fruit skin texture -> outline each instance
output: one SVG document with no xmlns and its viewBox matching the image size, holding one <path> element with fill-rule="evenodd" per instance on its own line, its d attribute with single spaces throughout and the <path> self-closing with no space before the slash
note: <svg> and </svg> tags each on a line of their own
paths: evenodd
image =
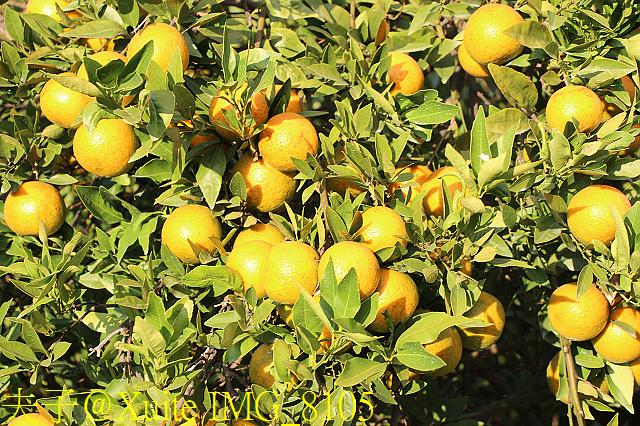
<svg viewBox="0 0 640 426">
<path fill-rule="evenodd" d="M 464 43 L 459 46 L 458 51 L 458 57 L 460 65 L 464 70 L 468 74 L 474 77 L 483 78 L 490 78 L 491 74 L 486 66 L 477 62 L 470 56 L 465 47 Z"/>
<path fill-rule="evenodd" d="M 258 146 L 260 153 L 266 162 L 278 170 L 284 172 L 296 172 L 297 170 L 291 158 L 297 158 L 302 160 L 306 160 L 307 152 L 313 156 L 317 154 L 319 143 L 318 136 L 314 126 L 309 120 L 299 114 L 286 112 L 272 117 L 266 124 L 260 135 Z"/>
<path fill-rule="evenodd" d="M 263 343 L 255 350 L 249 363 L 249 376 L 251 383 L 267 388 L 272 386 L 275 381 L 275 379 L 270 372 L 270 370 L 273 365 L 273 353 L 272 348 L 273 344 L 267 344 Z"/>
<path fill-rule="evenodd" d="M 28 413 L 15 418 L 10 422 L 8 426 L 52 426 L 55 424 L 42 415 L 38 413 Z"/>
<path fill-rule="evenodd" d="M 211 210 L 206 206 L 194 204 L 189 204 L 177 208 L 171 213 L 163 225 L 161 234 L 162 242 L 169 250 L 183 262 L 191 264 L 201 263 L 198 256 L 199 251 L 204 251 L 210 254 L 213 253 L 216 247 L 211 238 L 212 237 L 221 240 L 222 232 L 219 220 L 213 216 Z"/>
<path fill-rule="evenodd" d="M 405 223 L 401 216 L 389 207 L 381 206 L 377 206 L 368 209 L 362 213 L 362 226 L 359 232 L 360 241 L 374 252 L 387 247 L 394 247 L 398 241 L 406 248 L 408 235 L 406 230 Z M 392 260 L 398 256 L 393 256 L 388 260 Z"/>
<path fill-rule="evenodd" d="M 410 318 L 414 313 L 418 303 L 419 295 L 417 287 L 413 279 L 407 274 L 385 268 L 381 268 L 380 279 L 378 286 L 375 291 L 379 293 L 378 306 L 378 313 L 374 321 L 368 326 L 371 330 L 377 333 L 385 333 L 389 332 L 389 326 L 383 313 L 384 310 L 388 310 L 389 315 L 395 325 Z"/>
<path fill-rule="evenodd" d="M 454 370 L 459 363 L 462 355 L 463 346 L 460 334 L 455 327 L 449 327 L 441 332 L 436 340 L 430 343 L 423 345 L 424 349 L 428 352 L 439 357 L 443 361 L 445 362 L 445 365 L 437 369 L 425 373 L 426 375 L 436 377 L 443 376 Z"/>
<path fill-rule="evenodd" d="M 16 192 L 10 192 L 6 199 L 4 206 L 4 216 L 6 224 L 15 234 L 30 236 L 39 236 L 39 224 L 42 219 L 50 235 L 58 231 L 64 222 L 66 211 L 66 207 L 60 194 L 56 188 L 47 183 L 35 181 L 29 181 L 21 184 Z"/>
<path fill-rule="evenodd" d="M 609 314 L 609 302 L 596 286 L 592 286 L 576 300 L 578 287 L 576 283 L 570 283 L 557 288 L 550 297 L 548 308 L 548 317 L 553 328 L 561 335 L 570 340 L 579 341 L 589 340 L 596 336 L 603 330 L 607 323 Z"/>
<path fill-rule="evenodd" d="M 448 173 L 456 173 L 456 169 L 451 166 L 446 166 L 438 169 L 429 175 L 422 186 L 421 190 L 426 190 L 426 194 L 423 200 L 423 209 L 427 215 L 431 215 L 439 217 L 443 217 L 444 211 L 444 195 L 441 186 L 441 180 L 444 180 L 452 196 L 458 191 L 462 191 L 463 185 L 460 179 L 456 176 L 451 175 L 443 176 Z M 472 195 L 467 187 L 465 196 Z M 460 204 L 457 209 L 461 209 Z"/>
<path fill-rule="evenodd" d="M 514 25 L 524 21 L 521 15 L 509 6 L 495 3 L 483 5 L 472 14 L 467 23 L 463 42 L 470 57 L 479 64 L 486 65 L 490 63 L 501 64 L 508 62 L 520 54 L 524 47 L 514 39 L 504 34 L 503 31 Z"/>
<path fill-rule="evenodd" d="M 279 171 L 268 164 L 261 158 L 256 162 L 254 162 L 250 153 L 246 152 L 236 163 L 231 173 L 231 177 L 238 171 L 244 179 L 247 189 L 247 196 L 246 203 L 248 207 L 263 212 L 270 212 L 280 209 L 284 204 L 292 199 L 295 193 L 296 185 L 293 173 L 284 173 Z"/>
<path fill-rule="evenodd" d="M 612 202 L 620 214 L 624 215 L 631 206 L 629 200 L 622 192 L 615 188 L 607 185 L 592 185 L 577 192 L 568 204 L 567 217 L 567 224 L 573 235 L 581 242 L 586 245 L 590 245 L 591 241 L 595 239 L 608 246 L 615 237 L 615 223 L 610 211 L 610 206 Z"/>
<path fill-rule="evenodd" d="M 395 176 L 402 174 L 414 173 L 413 177 L 407 181 L 401 182 L 394 182 L 389 185 L 389 192 L 392 194 L 398 189 L 409 184 L 414 182 L 418 184 L 417 186 L 411 186 L 411 188 L 406 187 L 401 189 L 401 191 L 405 198 L 405 203 L 409 206 L 416 195 L 420 192 L 422 184 L 426 181 L 428 177 L 432 172 L 426 166 L 415 164 L 408 167 L 400 167 L 396 168 Z M 407 199 L 409 193 L 409 189 L 411 189 L 411 198 Z"/>
<path fill-rule="evenodd" d="M 49 79 L 43 88 L 40 94 L 40 107 L 44 116 L 53 123 L 61 127 L 68 129 L 80 127 L 80 123 L 74 126 L 71 125 L 75 119 L 84 107 L 90 103 L 94 98 L 68 88 L 59 83 L 53 79 Z M 60 73 L 60 76 L 75 76 L 71 72 Z"/>
<path fill-rule="evenodd" d="M 391 66 L 388 73 L 389 83 L 396 83 L 389 93 L 394 97 L 398 92 L 406 95 L 410 95 L 422 89 L 424 84 L 424 76 L 423 71 L 417 61 L 407 54 L 396 51 L 388 53 L 391 58 Z"/>
<path fill-rule="evenodd" d="M 476 302 L 473 307 L 462 315 L 472 319 L 479 319 L 492 324 L 487 327 L 468 327 L 460 329 L 460 333 L 463 347 L 472 350 L 481 350 L 489 347 L 498 340 L 504 328 L 505 320 L 505 311 L 500 301 L 492 295 L 483 291 Z"/>
<path fill-rule="evenodd" d="M 228 256 L 226 265 L 240 274 L 243 280 L 243 287 L 245 294 L 250 287 L 254 287 L 258 298 L 264 298 L 267 296 L 264 288 L 264 277 L 266 274 L 266 259 L 273 244 L 263 241 L 252 241 L 247 243 L 236 245 Z"/>
<path fill-rule="evenodd" d="M 166 72 L 168 68 L 171 56 L 176 48 L 178 48 L 182 62 L 183 73 L 187 69 L 190 57 L 189 50 L 186 40 L 179 30 L 167 24 L 161 23 L 154 23 L 144 28 L 133 36 L 128 46 L 127 57 L 131 58 L 150 41 L 153 41 L 153 50 L 152 59 Z"/>
<path fill-rule="evenodd" d="M 300 291 L 296 283 L 310 294 L 313 294 L 318 282 L 318 264 L 320 257 L 315 249 L 306 244 L 296 241 L 284 241 L 272 247 L 267 258 L 267 271 L 264 286 L 267 295 L 277 303 L 288 304 L 294 304 L 298 298 Z"/>
<path fill-rule="evenodd" d="M 102 119 L 98 123 L 93 133 L 90 135 L 84 125 L 80 126 L 74 135 L 73 144 L 74 155 L 81 166 L 89 172 L 101 177 L 111 177 L 123 174 L 131 167 L 129 160 L 134 153 L 138 145 L 138 140 L 133 127 L 121 119 Z"/>
<path fill-rule="evenodd" d="M 611 311 L 609 315 L 609 321 L 600 334 L 592 339 L 593 346 L 596 351 L 601 357 L 610 362 L 617 363 L 625 363 L 630 362 L 640 357 L 640 312 L 632 307 L 619 307 Z M 636 337 L 634 337 L 612 321 L 618 321 L 626 324 L 632 327 L 635 331 Z"/>
<path fill-rule="evenodd" d="M 579 131 L 583 133 L 588 133 L 598 127 L 602 120 L 603 112 L 602 103 L 596 94 L 589 88 L 582 86 L 565 86 L 553 94 L 548 101 L 546 109 L 546 114 L 547 122 L 549 126 L 563 132 L 566 124 L 574 118 L 579 122 Z"/>
<path fill-rule="evenodd" d="M 254 127 L 246 126 L 244 129 L 244 135 L 232 130 L 223 127 L 215 123 L 217 121 L 229 124 L 222 111 L 229 111 L 236 108 L 232 102 L 225 96 L 223 92 L 218 92 L 219 97 L 214 97 L 209 107 L 209 117 L 213 127 L 222 138 L 229 141 L 238 141 L 245 137 L 249 136 L 253 131 Z M 250 113 L 257 126 L 267 122 L 269 109 L 266 98 L 262 92 L 258 92 L 252 97 L 251 102 Z M 249 84 L 245 83 L 235 91 L 234 95 L 236 104 L 242 105 L 242 94 Z M 241 124 L 247 119 L 247 111 L 245 110 L 238 114 Z"/>
<path fill-rule="evenodd" d="M 381 273 L 379 263 L 373 251 L 363 244 L 351 241 L 343 241 L 333 245 L 323 253 L 318 266 L 319 279 L 323 276 L 331 258 L 337 281 L 340 282 L 347 274 L 351 268 L 354 268 L 357 276 L 360 296 L 361 301 L 365 299 L 374 293 L 379 284 Z"/>
<path fill-rule="evenodd" d="M 37 13 L 49 16 L 60 23 L 61 19 L 57 12 L 55 4 L 57 3 L 62 9 L 69 5 L 69 2 L 62 0 L 29 0 L 26 6 L 24 13 Z M 79 17 L 80 15 L 77 11 L 73 11 L 66 14 L 71 18 Z"/>
<path fill-rule="evenodd" d="M 285 237 L 275 226 L 261 223 L 257 223 L 245 229 L 239 233 L 235 240 L 233 248 L 250 241 L 264 241 L 274 245 L 284 241 Z"/>
</svg>

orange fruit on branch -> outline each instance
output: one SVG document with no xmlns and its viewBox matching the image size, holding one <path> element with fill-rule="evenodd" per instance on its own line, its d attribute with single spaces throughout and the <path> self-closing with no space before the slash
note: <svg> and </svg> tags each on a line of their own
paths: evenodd
<svg viewBox="0 0 640 426">
<path fill-rule="evenodd" d="M 550 298 L 548 308 L 548 317 L 553 328 L 561 335 L 570 340 L 583 341 L 591 339 L 599 334 L 607 324 L 609 313 L 609 302 L 598 288 L 591 285 L 586 292 L 577 298 L 578 287 L 576 283 L 569 283 L 561 286 L 554 291 Z"/>
<path fill-rule="evenodd" d="M 241 231 L 236 238 L 233 247 L 235 247 L 250 241 L 264 241 L 274 245 L 284 241 L 285 237 L 275 226 L 269 224 L 257 223 Z"/>
<path fill-rule="evenodd" d="M 616 226 L 610 210 L 612 203 L 622 217 L 628 211 L 631 206 L 630 202 L 624 193 L 611 186 L 605 185 L 592 185 L 581 190 L 573 196 L 568 205 L 567 216 L 567 224 L 572 234 L 581 242 L 586 245 L 590 245 L 592 240 L 597 240 L 606 245 L 610 244 L 615 237 Z"/>
<path fill-rule="evenodd" d="M 301 115 L 294 113 L 285 112 L 272 117 L 266 124 L 260 135 L 258 146 L 261 155 L 265 161 L 278 170 L 285 172 L 298 172 L 291 158 L 295 158 L 306 161 L 307 154 L 314 156 L 317 154 L 319 143 L 318 135 L 312 123 L 306 118 Z"/>
<path fill-rule="evenodd" d="M 418 62 L 409 55 L 405 53 L 396 51 L 391 51 L 389 55 L 391 59 L 391 66 L 388 73 L 389 83 L 394 83 L 394 86 L 389 93 L 394 97 L 398 92 L 406 95 L 410 95 L 422 89 L 424 85 L 424 76 L 423 71 Z"/>
<path fill-rule="evenodd" d="M 497 341 L 501 335 L 505 324 L 505 312 L 501 302 L 497 298 L 490 294 L 483 291 L 475 303 L 463 316 L 473 319 L 479 319 L 489 323 L 490 325 L 486 327 L 468 327 L 460 328 L 460 332 L 463 347 L 472 350 L 479 350 L 486 349 Z"/>
<path fill-rule="evenodd" d="M 121 119 L 101 119 L 93 132 L 90 135 L 83 123 L 74 135 L 73 144 L 74 155 L 81 166 L 89 172 L 101 177 L 111 177 L 123 174 L 131 167 L 129 161 L 138 146 L 138 140 L 133 127 Z"/>
<path fill-rule="evenodd" d="M 464 34 L 464 46 L 470 57 L 479 64 L 486 65 L 490 63 L 501 64 L 508 62 L 520 54 L 524 47 L 517 41 L 504 33 L 504 31 L 514 25 L 524 21 L 521 15 L 507 4 L 491 3 L 482 6 L 473 13 L 467 23 Z"/>
<path fill-rule="evenodd" d="M 313 294 L 318 282 L 318 264 L 320 257 L 316 250 L 304 243 L 296 241 L 284 241 L 272 247 L 267 258 L 267 267 L 264 279 L 264 288 L 268 296 L 277 303 L 286 304 L 294 304 L 300 294 L 299 286 L 309 294 Z"/>
<path fill-rule="evenodd" d="M 413 315 L 418 304 L 419 295 L 417 286 L 410 275 L 386 268 L 381 268 L 379 283 L 375 291 L 379 293 L 378 306 L 378 312 L 376 317 L 369 327 L 372 331 L 379 333 L 385 333 L 389 332 L 389 325 L 383 312 L 387 310 L 390 317 L 394 325 L 407 320 Z"/>
<path fill-rule="evenodd" d="M 246 152 L 236 163 L 231 173 L 231 177 L 236 173 L 240 173 L 245 181 L 247 192 L 246 204 L 249 208 L 258 210 L 264 212 L 269 212 L 278 210 L 295 195 L 295 190 L 297 185 L 293 173 L 283 173 L 265 162 L 262 158 L 254 162 L 250 152 Z"/>
<path fill-rule="evenodd" d="M 362 225 L 357 234 L 359 241 L 370 248 L 374 253 L 384 248 L 395 247 L 396 243 L 399 243 L 406 248 L 408 236 L 404 220 L 399 214 L 389 207 L 383 206 L 376 206 L 368 209 L 362 213 Z M 392 260 L 397 256 L 393 256 L 388 260 Z"/>
<path fill-rule="evenodd" d="M 424 349 L 428 352 L 438 357 L 445 362 L 445 365 L 434 370 L 428 371 L 424 374 L 435 377 L 443 376 L 454 370 L 459 363 L 462 355 L 463 345 L 459 331 L 454 327 L 448 327 L 440 333 L 435 341 L 423 345 Z"/>
<path fill-rule="evenodd" d="M 490 78 L 491 75 L 486 65 L 481 64 L 474 60 L 468 53 L 464 43 L 459 46 L 458 51 L 458 58 L 460 65 L 464 70 L 468 74 L 474 77 L 483 78 Z"/>
<path fill-rule="evenodd" d="M 381 276 L 381 272 L 378 260 L 372 250 L 363 244 L 351 241 L 343 241 L 335 244 L 328 248 L 323 254 L 320 260 L 318 267 L 320 278 L 323 276 L 331 258 L 337 281 L 340 282 L 353 267 L 357 275 L 360 297 L 361 301 L 365 299 L 375 292 Z"/>
<path fill-rule="evenodd" d="M 243 244 L 236 245 L 230 253 L 227 259 L 226 265 L 240 274 L 243 281 L 243 287 L 245 294 L 250 287 L 254 287 L 258 299 L 267 297 L 264 287 L 264 278 L 266 275 L 266 259 L 273 244 L 263 241 L 251 241 Z"/>
<path fill-rule="evenodd" d="M 149 42 L 153 41 L 153 50 L 152 59 L 166 72 L 168 68 L 170 60 L 175 50 L 178 49 L 181 58 L 183 73 L 187 69 L 190 57 L 188 45 L 185 38 L 178 29 L 170 25 L 163 23 L 155 23 L 145 27 L 133 36 L 128 46 L 127 53 L 127 57 L 131 58 Z"/>
<path fill-rule="evenodd" d="M 627 307 L 619 307 L 610 311 L 609 320 L 604 328 L 597 336 L 592 339 L 593 347 L 600 356 L 606 360 L 613 363 L 625 363 L 630 362 L 640 357 L 640 312 L 634 308 L 629 306 Z M 620 323 L 626 324 L 621 327 Z"/>
<path fill-rule="evenodd" d="M 94 98 L 69 88 L 59 83 L 53 79 L 49 79 L 43 88 L 40 94 L 40 107 L 44 116 L 53 123 L 61 127 L 69 129 L 80 127 L 80 122 L 72 127 L 72 124 L 82 109 L 90 103 Z M 60 76 L 75 76 L 71 72 L 60 73 Z"/>
<path fill-rule="evenodd" d="M 431 215 L 439 217 L 443 217 L 444 213 L 444 195 L 441 184 L 442 180 L 448 188 L 453 197 L 456 191 L 463 191 L 463 182 L 457 177 L 449 173 L 457 173 L 455 168 L 451 166 L 447 166 L 438 169 L 429 175 L 423 184 L 421 190 L 425 190 L 426 194 L 423 200 L 423 209 L 427 215 Z M 471 196 L 470 188 L 466 188 L 465 196 Z M 460 204 L 457 209 L 461 209 Z"/>
<path fill-rule="evenodd" d="M 169 215 L 162 228 L 161 235 L 162 243 L 179 259 L 183 262 L 191 264 L 200 263 L 199 253 L 204 252 L 211 254 L 217 249 L 214 240 L 221 240 L 222 230 L 219 220 L 213 216 L 212 211 L 206 206 L 194 204 L 189 204 L 177 208 Z"/>
<path fill-rule="evenodd" d="M 602 121 L 603 113 L 603 107 L 599 97 L 589 88 L 582 86 L 565 86 L 554 93 L 547 102 L 546 111 L 547 122 L 549 126 L 563 132 L 566 124 L 574 118 L 579 122 L 579 132 L 588 133 L 597 128 Z"/>
<path fill-rule="evenodd" d="M 231 141 L 238 141 L 249 136 L 253 133 L 254 126 L 244 126 L 244 136 L 233 129 L 228 129 L 215 122 L 222 122 L 228 125 L 229 124 L 225 116 L 225 111 L 235 112 L 242 126 L 248 119 L 249 112 L 256 125 L 267 123 L 269 108 L 265 95 L 261 92 L 255 93 L 251 100 L 250 111 L 247 110 L 247 105 L 242 105 L 242 94 L 249 84 L 245 83 L 234 92 L 234 97 L 235 105 L 227 95 L 223 92 L 218 92 L 218 96 L 213 98 L 209 107 L 209 116 L 212 126 L 223 139 Z M 242 111 L 237 111 L 239 107 Z"/>
<path fill-rule="evenodd" d="M 39 236 L 40 220 L 44 223 L 50 235 L 58 231 L 64 222 L 66 213 L 66 207 L 60 194 L 56 188 L 47 183 L 36 181 L 30 181 L 22 183 L 16 192 L 10 192 L 4 203 L 4 218 L 7 225 L 16 234 L 28 236 Z"/>
</svg>

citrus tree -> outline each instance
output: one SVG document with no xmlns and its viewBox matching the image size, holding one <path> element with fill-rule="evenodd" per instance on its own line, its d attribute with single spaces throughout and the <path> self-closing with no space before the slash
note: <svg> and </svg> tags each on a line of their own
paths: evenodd
<svg viewBox="0 0 640 426">
<path fill-rule="evenodd" d="M 640 6 L 631 0 L 538 0 L 486 3 L 479 1 L 235 1 L 121 0 L 99 1 L 34 0 L 2 4 L 0 155 L 3 221 L 0 225 L 1 269 L 0 416 L 12 424 L 149 425 L 232 423 L 236 426 L 276 424 L 545 424 L 634 424 L 634 388 L 640 384 L 640 209 L 638 199 L 640 124 L 636 109 L 640 84 Z"/>
</svg>

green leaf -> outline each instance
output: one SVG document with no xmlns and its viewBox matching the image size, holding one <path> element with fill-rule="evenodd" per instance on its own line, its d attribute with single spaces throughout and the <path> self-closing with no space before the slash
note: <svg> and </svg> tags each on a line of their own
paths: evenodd
<svg viewBox="0 0 640 426">
<path fill-rule="evenodd" d="M 224 174 L 226 167 L 226 157 L 224 152 L 221 147 L 217 147 L 213 153 L 214 154 L 208 153 L 204 160 L 200 165 L 196 174 L 196 180 L 210 208 L 213 209 L 217 200 L 222 184 L 222 177 Z"/>
<path fill-rule="evenodd" d="M 547 26 L 533 20 L 526 20 L 514 25 L 503 31 L 503 34 L 507 35 L 517 41 L 521 44 L 532 49 L 543 48 L 552 41 L 552 36 Z"/>
<path fill-rule="evenodd" d="M 516 107 L 533 111 L 538 100 L 538 92 L 533 82 L 525 75 L 509 67 L 489 64 L 488 68 L 496 84 L 509 103 Z"/>
<path fill-rule="evenodd" d="M 88 22 L 78 26 L 63 33 L 64 37 L 75 38 L 106 38 L 113 39 L 128 34 L 126 28 L 112 20 L 104 19 L 106 20 L 97 20 Z"/>
<path fill-rule="evenodd" d="M 247 190 L 246 183 L 242 175 L 237 171 L 232 178 L 229 184 L 229 188 L 232 195 L 239 197 L 242 201 L 246 201 L 247 195 Z"/>
<path fill-rule="evenodd" d="M 631 368 L 625 364 L 616 364 L 607 362 L 607 381 L 610 388 L 610 392 L 614 399 L 631 413 L 634 413 L 632 402 L 634 387 L 634 378 Z"/>
<path fill-rule="evenodd" d="M 36 355 L 30 347 L 23 343 L 15 341 L 9 341 L 2 339 L 4 340 L 0 340 L 0 351 L 6 356 L 11 359 L 16 358 L 29 362 L 38 362 Z"/>
<path fill-rule="evenodd" d="M 396 354 L 394 358 L 402 364 L 412 369 L 423 371 L 431 371 L 444 366 L 446 364 L 440 358 L 432 354 L 425 349 L 422 344 L 415 342 L 406 342 L 403 346 Z"/>
<path fill-rule="evenodd" d="M 152 139 L 155 140 L 160 139 L 171 122 L 175 108 L 175 96 L 171 91 L 165 90 L 152 90 L 144 103 L 149 107 L 149 122 L 146 127 Z"/>
<path fill-rule="evenodd" d="M 348 387 L 352 386 L 373 380 L 382 376 L 387 367 L 386 364 L 363 358 L 355 357 L 347 360 L 347 361 L 342 372 L 335 382 L 336 386 Z"/>
<path fill-rule="evenodd" d="M 480 106 L 472 127 L 471 134 L 470 150 L 472 170 L 477 177 L 483 163 L 491 159 L 491 153 L 487 136 L 486 121 L 483 107 Z"/>
<path fill-rule="evenodd" d="M 528 119 L 525 113 L 518 109 L 514 108 L 504 108 L 490 115 L 486 119 L 486 125 L 489 132 L 497 133 L 501 134 L 505 133 L 517 125 L 516 134 L 520 134 L 526 132 L 529 128 Z"/>
<path fill-rule="evenodd" d="M 87 209 L 98 219 L 108 224 L 112 224 L 122 222 L 124 218 L 121 213 L 116 210 L 102 195 L 101 190 L 107 191 L 104 187 L 84 186 L 78 185 L 74 187 L 79 197 Z"/>
<path fill-rule="evenodd" d="M 166 342 L 161 333 L 144 319 L 142 317 L 136 316 L 133 329 L 138 338 L 142 340 L 144 346 L 157 358 L 163 356 L 166 346 Z"/>
<path fill-rule="evenodd" d="M 561 233 L 563 229 L 561 225 L 557 223 L 553 216 L 547 215 L 548 216 L 543 216 L 537 219 L 534 234 L 534 240 L 535 244 L 542 244 L 550 241 L 558 237 Z"/>
<path fill-rule="evenodd" d="M 397 348 L 402 348 L 408 342 L 417 342 L 421 344 L 426 344 L 435 341 L 442 331 L 451 326 L 464 326 L 471 327 L 489 325 L 484 322 L 479 320 L 472 320 L 463 316 L 452 316 L 443 312 L 428 312 L 417 316 L 415 322 L 411 323 L 408 327 L 398 338 L 396 345 Z"/>
<path fill-rule="evenodd" d="M 423 125 L 430 125 L 443 123 L 448 121 L 460 113 L 460 108 L 456 106 L 434 101 L 428 101 L 416 108 L 406 113 L 406 118 L 414 124 Z"/>
<path fill-rule="evenodd" d="M 557 171 L 561 169 L 566 166 L 568 162 L 571 157 L 571 149 L 568 140 L 561 133 L 554 129 L 552 138 L 549 142 L 549 151 L 551 163 L 555 170 Z"/>
</svg>

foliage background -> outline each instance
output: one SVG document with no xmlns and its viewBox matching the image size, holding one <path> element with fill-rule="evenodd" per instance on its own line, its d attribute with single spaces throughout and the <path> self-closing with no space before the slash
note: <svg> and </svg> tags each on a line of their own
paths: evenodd
<svg viewBox="0 0 640 426">
<path fill-rule="evenodd" d="M 568 424 L 565 405 L 555 401 L 546 386 L 545 367 L 560 343 L 545 321 L 545 303 L 555 285 L 576 280 L 583 285 L 595 279 L 636 306 L 640 219 L 636 205 L 619 222 L 615 245 L 587 250 L 573 239 L 564 223 L 568 198 L 591 181 L 607 180 L 637 199 L 638 158 L 616 155 L 637 134 L 635 108 L 619 80 L 629 74 L 638 85 L 637 61 L 640 57 L 639 12 L 633 1 L 519 1 L 514 5 L 529 19 L 510 33 L 528 48 L 508 66 L 490 68 L 495 80 L 475 80 L 459 69 L 455 49 L 462 40 L 465 21 L 481 2 L 313 1 L 176 2 L 80 1 L 81 19 L 36 19 L 19 13 L 25 5 L 14 1 L 1 5 L 6 31 L 1 47 L 0 80 L 3 106 L 0 123 L 0 150 L 3 194 L 31 177 L 58 185 L 69 209 L 63 230 L 47 238 L 21 238 L 0 224 L 1 300 L 0 387 L 5 390 L 0 415 L 8 419 L 19 392 L 35 395 L 41 404 L 56 403 L 57 391 L 71 390 L 61 414 L 68 424 L 94 425 L 82 407 L 92 389 L 105 390 L 113 403 L 106 417 L 131 425 L 121 394 L 140 395 L 135 409 L 186 396 L 203 409 L 213 408 L 204 389 L 242 394 L 248 390 L 246 367 L 252 348 L 280 336 L 275 372 L 283 408 L 279 422 L 300 424 L 305 390 L 348 389 L 376 405 L 371 423 L 480 424 Z M 377 253 L 390 266 L 413 274 L 421 291 L 420 307 L 459 316 L 471 306 L 481 287 L 500 298 L 507 309 L 507 327 L 498 344 L 483 352 L 465 352 L 460 367 L 447 377 L 411 383 L 391 394 L 383 385 L 387 368 L 406 375 L 407 367 L 438 362 L 424 353 L 403 358 L 412 347 L 398 344 L 433 339 L 449 318 L 425 315 L 418 325 L 423 334 L 409 338 L 409 324 L 377 346 L 362 327 L 375 301 L 354 304 L 327 297 L 322 308 L 302 298 L 293 314 L 298 327 L 295 339 L 275 313 L 273 303 L 240 294 L 238 276 L 224 266 L 225 247 L 199 267 L 185 267 L 160 244 L 159 230 L 171 208 L 190 202 L 207 203 L 224 222 L 226 248 L 236 231 L 259 220 L 272 221 L 289 237 L 302 240 L 321 250 L 333 241 L 352 238 L 362 205 L 388 204 L 406 218 L 412 244 L 399 260 L 388 262 L 391 252 Z M 307 117 L 313 120 L 322 142 L 321 158 L 298 163 L 299 192 L 286 209 L 269 215 L 247 211 L 241 204 L 247 194 L 241 180 L 228 174 L 242 143 L 224 149 L 218 138 L 188 151 L 190 137 L 167 125 L 199 114 L 195 129 L 213 135 L 206 112 L 213 95 L 247 79 L 250 85 L 241 103 L 276 80 L 304 91 Z M 191 54 L 190 70 L 183 76 L 175 59 L 166 74 L 149 62 L 148 51 L 131 60 L 127 67 L 106 67 L 86 84 L 70 79 L 63 84 L 99 98 L 82 113 L 86 127 L 105 117 L 121 117 L 134 124 L 141 143 L 128 174 L 112 179 L 96 179 L 58 161 L 70 149 L 73 133 L 49 124 L 38 112 L 38 95 L 45 81 L 62 71 L 76 70 L 89 50 L 78 42 L 89 37 L 114 38 L 119 51 L 144 20 L 174 22 L 187 36 Z M 449 198 L 446 220 L 428 220 L 416 202 L 406 207 L 402 195 L 385 193 L 388 183 L 410 178 L 394 176 L 395 168 L 413 162 L 435 167 L 452 163 L 472 192 L 458 212 Z M 550 94 L 561 82 L 589 85 L 623 110 L 589 137 L 545 129 L 543 109 Z M 606 370 L 615 400 L 588 403 L 596 424 L 614 423 L 633 424 L 632 387 L 627 369 L 607 366 L 585 345 L 575 345 L 574 354 L 585 379 Z M 390 97 L 385 83 L 392 49 L 410 53 L 426 71 L 425 89 L 414 95 Z M 339 354 L 339 342 L 324 356 L 315 357 L 314 340 L 327 313 L 355 348 Z M 326 177 L 346 177 L 368 190 L 354 201 L 325 193 Z M 329 275 L 321 284 L 323 295 L 354 290 L 353 276 L 338 285 Z M 281 95 L 269 92 L 272 116 L 287 104 Z M 379 47 L 374 42 L 382 22 L 388 22 L 392 32 Z M 474 259 L 473 279 L 458 273 L 465 256 Z M 335 147 L 346 143 L 347 163 L 333 165 Z M 137 94 L 138 103 L 125 109 L 118 106 L 124 94 Z M 302 381 L 292 392 L 286 390 L 292 374 Z M 439 245 L 443 252 L 436 265 L 431 256 Z M 138 4 L 151 14 L 145 19 Z M 85 60 L 88 70 L 99 67 Z"/>
</svg>

